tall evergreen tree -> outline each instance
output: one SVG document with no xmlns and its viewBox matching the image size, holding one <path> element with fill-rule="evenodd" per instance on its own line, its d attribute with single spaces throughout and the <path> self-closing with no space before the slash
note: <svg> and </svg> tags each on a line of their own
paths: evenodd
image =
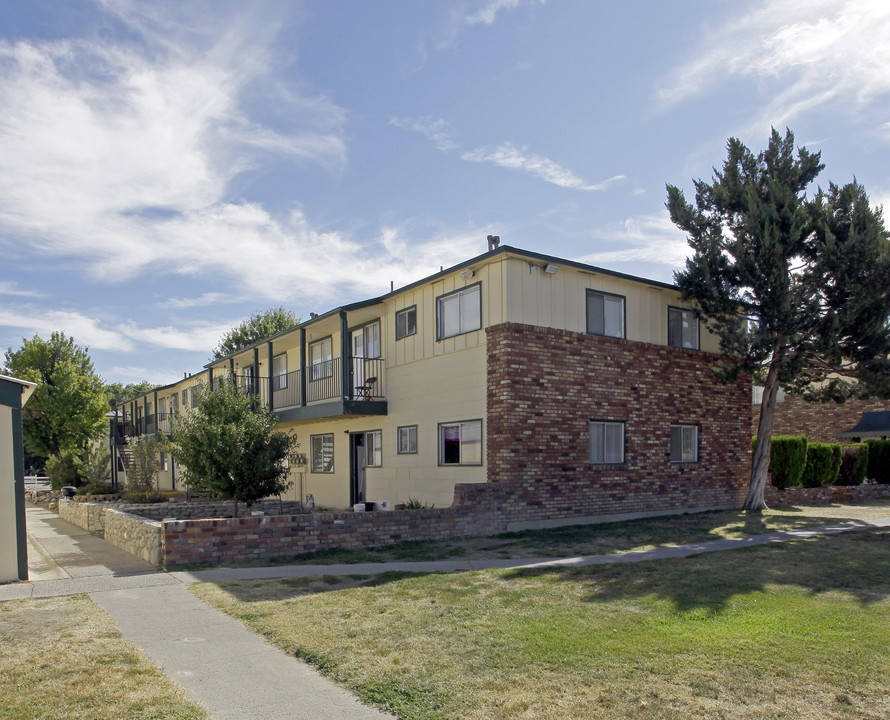
<svg viewBox="0 0 890 720">
<path fill-rule="evenodd" d="M 842 187 L 831 184 L 808 199 L 806 192 L 824 167 L 819 154 L 794 148 L 794 136 L 789 129 L 783 138 L 774 128 L 767 149 L 756 156 L 736 138 L 730 138 L 722 171 L 715 170 L 713 182 L 695 181 L 695 206 L 687 201 L 679 188 L 668 184 L 668 208 L 672 221 L 686 232 L 693 253 L 675 279 L 685 298 L 695 301 L 698 315 L 719 338 L 723 357 L 715 370 L 722 380 L 730 381 L 747 372 L 762 380 L 764 387 L 749 489 L 744 508 L 755 511 L 766 507 L 764 499 L 776 398 L 780 387 L 809 399 L 843 401 L 849 397 L 890 396 L 890 236 L 883 226 L 881 210 L 871 208 L 865 189 L 855 181 Z"/>
</svg>

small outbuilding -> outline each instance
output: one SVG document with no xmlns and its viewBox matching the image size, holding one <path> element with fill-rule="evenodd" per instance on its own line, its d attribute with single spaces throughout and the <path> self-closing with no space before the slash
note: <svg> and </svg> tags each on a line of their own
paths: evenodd
<svg viewBox="0 0 890 720">
<path fill-rule="evenodd" d="M 860 439 L 871 438 L 885 438 L 890 437 L 890 411 L 886 410 L 882 411 L 877 411 L 863 412 L 860 421 L 856 426 L 849 430 L 844 432 L 838 433 L 838 437 L 845 438 L 856 438 Z"/>
<path fill-rule="evenodd" d="M 6 376 L 0 375 L 0 583 L 28 579 L 26 520 L 25 515 L 24 459 L 22 421 L 22 409 L 36 387 L 34 383 Z"/>
</svg>

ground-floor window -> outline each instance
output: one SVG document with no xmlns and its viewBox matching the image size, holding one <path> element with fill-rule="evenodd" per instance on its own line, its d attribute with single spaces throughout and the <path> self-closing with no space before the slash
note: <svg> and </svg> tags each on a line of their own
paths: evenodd
<svg viewBox="0 0 890 720">
<path fill-rule="evenodd" d="M 471 420 L 459 422 L 439 424 L 439 465 L 482 465 L 482 420 Z"/>
<path fill-rule="evenodd" d="M 417 447 L 417 425 L 399 427 L 398 430 L 397 450 L 398 454 L 415 454 L 418 452 Z"/>
<path fill-rule="evenodd" d="M 378 467 L 382 466 L 382 434 L 380 430 L 365 432 L 366 466 L 371 467 Z"/>
<path fill-rule="evenodd" d="M 670 461 L 680 463 L 693 463 L 698 461 L 698 426 L 694 425 L 671 425 L 671 434 Z"/>
<path fill-rule="evenodd" d="M 590 420 L 589 437 L 590 462 L 594 464 L 622 464 L 625 460 L 625 423 L 621 421 Z"/>
<path fill-rule="evenodd" d="M 314 473 L 333 473 L 334 469 L 334 437 L 332 433 L 327 434 L 313 435 L 310 436 L 310 454 L 311 458 L 310 471 Z"/>
</svg>

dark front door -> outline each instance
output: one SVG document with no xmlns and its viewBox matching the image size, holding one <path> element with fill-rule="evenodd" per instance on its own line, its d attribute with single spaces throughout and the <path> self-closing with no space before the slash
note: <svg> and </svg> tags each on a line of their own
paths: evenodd
<svg viewBox="0 0 890 720">
<path fill-rule="evenodd" d="M 351 504 L 365 502 L 365 472 L 366 462 L 365 433 L 351 433 L 350 438 L 351 462 L 351 488 L 350 492 L 351 500 Z"/>
</svg>

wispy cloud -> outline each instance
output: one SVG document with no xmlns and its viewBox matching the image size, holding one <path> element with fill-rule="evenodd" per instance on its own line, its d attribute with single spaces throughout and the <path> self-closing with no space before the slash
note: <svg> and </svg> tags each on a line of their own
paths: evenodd
<svg viewBox="0 0 890 720">
<path fill-rule="evenodd" d="M 17 283 L 4 281 L 0 281 L 0 295 L 9 296 L 36 297 L 44 297 L 44 294 L 36 291 L 19 289 Z"/>
<path fill-rule="evenodd" d="M 214 270 L 249 291 L 278 291 L 306 265 L 294 249 L 320 256 L 318 242 L 345 245 L 338 237 L 314 234 L 300 213 L 284 220 L 276 220 L 263 207 L 228 197 L 231 178 L 259 164 L 266 153 L 335 170 L 345 164 L 344 112 L 322 97 L 299 97 L 283 92 L 266 99 L 294 111 L 289 130 L 276 132 L 249 117 L 244 98 L 272 76 L 270 53 L 242 15 L 231 21 L 233 25 L 203 42 L 178 42 L 176 20 L 148 14 L 150 7 L 110 1 L 106 6 L 120 12 L 141 42 L 92 42 L 87 40 L 0 42 L 0 198 L 0 245 L 19 248 L 23 242 L 34 252 L 82 261 L 94 277 L 117 282 L 163 266 L 185 275 Z M 265 261 L 265 274 L 244 261 L 247 257 Z"/>
<path fill-rule="evenodd" d="M 689 252 L 689 247 L 685 236 L 670 220 L 666 212 L 658 215 L 644 215 L 626 219 L 623 223 L 617 226 L 597 229 L 596 236 L 611 249 L 594 252 L 577 259 L 582 262 L 598 265 L 608 265 L 612 263 L 635 262 L 649 262 L 661 264 L 676 268 L 682 267 Z"/>
<path fill-rule="evenodd" d="M 109 321 L 108 317 L 92 316 L 79 311 L 63 310 L 50 310 L 34 306 L 14 306 L 0 309 L 0 326 L 19 328 L 24 338 L 37 334 L 45 338 L 61 328 L 80 345 L 93 349 L 129 352 L 138 346 L 146 344 L 167 349 L 208 352 L 216 345 L 220 337 L 232 327 L 232 323 L 218 323 L 196 320 L 183 322 L 179 324 L 153 327 L 143 327 L 131 320 L 120 322 Z"/>
<path fill-rule="evenodd" d="M 495 147 L 483 147 L 460 155 L 464 160 L 481 163 L 489 163 L 501 167 L 518 170 L 532 175 L 560 187 L 589 191 L 602 191 L 615 182 L 625 179 L 623 175 L 617 175 L 595 184 L 589 184 L 564 167 L 546 157 L 529 152 L 527 148 L 517 148 L 509 142 Z"/>
<path fill-rule="evenodd" d="M 493 24 L 496 20 L 498 13 L 504 10 L 512 10 L 524 4 L 531 4 L 526 0 L 488 0 L 484 5 L 475 12 L 463 14 L 460 18 L 465 25 L 471 25 L 482 24 L 489 25 Z M 531 0 L 531 3 L 538 4 L 546 4 L 546 0 Z"/>
<path fill-rule="evenodd" d="M 389 124 L 418 133 L 428 138 L 439 150 L 446 152 L 457 148 L 457 144 L 453 139 L 453 131 L 447 122 L 443 119 L 425 116 L 417 118 L 402 118 L 394 117 L 390 119 Z"/>
<path fill-rule="evenodd" d="M 890 63 L 890 4 L 882 0 L 816 0 L 804 4 L 791 0 L 767 0 L 752 10 L 742 4 L 743 11 L 706 35 L 700 46 L 691 48 L 692 60 L 674 70 L 660 92 L 661 104 L 667 108 L 708 91 L 731 76 L 750 77 L 767 84 L 776 80 L 781 88 L 759 115 L 757 123 L 780 126 L 813 109 L 831 103 L 833 111 L 853 112 L 875 97 L 890 92 L 890 75 L 885 71 Z"/>
<path fill-rule="evenodd" d="M 240 301 L 241 299 L 225 293 L 205 293 L 200 296 L 189 298 L 171 298 L 159 304 L 163 307 L 167 307 L 177 309 L 184 309 L 196 307 L 204 307 L 236 302 Z"/>
</svg>

